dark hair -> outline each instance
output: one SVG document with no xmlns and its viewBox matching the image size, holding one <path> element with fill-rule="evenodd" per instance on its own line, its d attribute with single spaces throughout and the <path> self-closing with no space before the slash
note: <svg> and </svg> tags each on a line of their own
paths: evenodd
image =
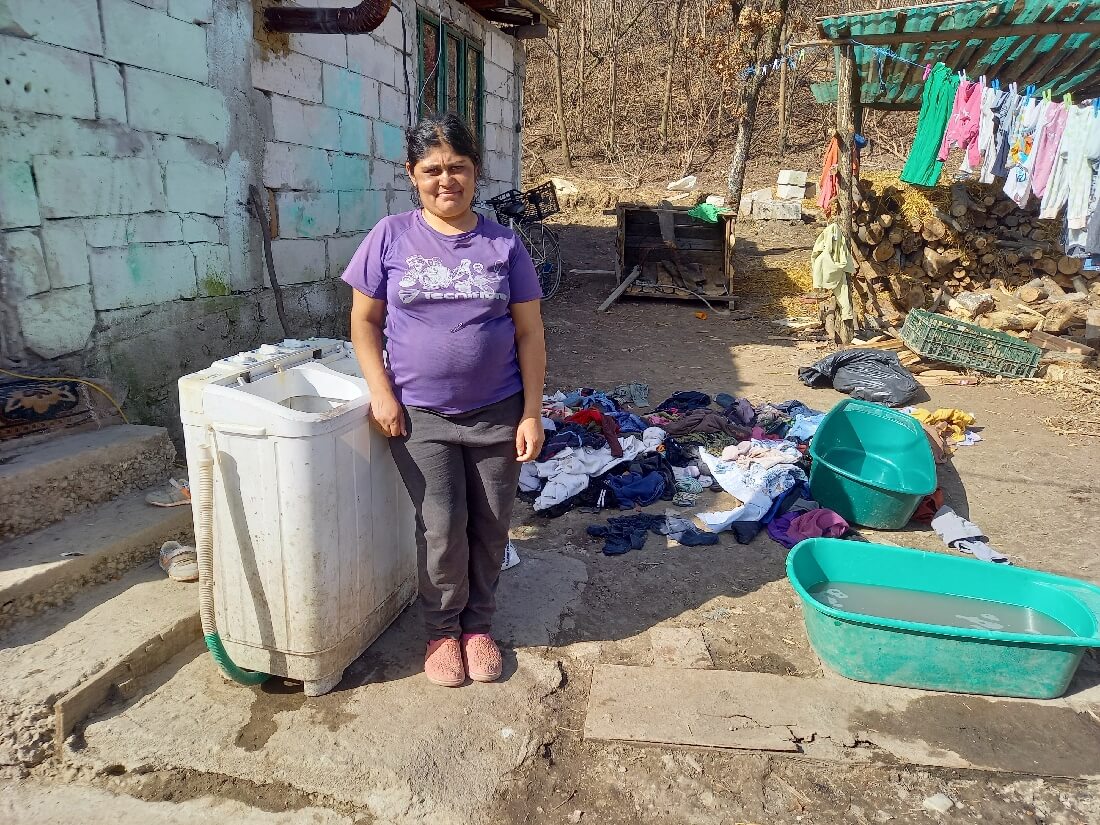
<svg viewBox="0 0 1100 825">
<path fill-rule="evenodd" d="M 480 142 L 463 118 L 453 112 L 428 116 L 406 131 L 407 159 L 410 166 L 414 167 L 432 150 L 447 144 L 458 154 L 470 159 L 479 172 L 482 168 L 482 152 Z"/>
</svg>

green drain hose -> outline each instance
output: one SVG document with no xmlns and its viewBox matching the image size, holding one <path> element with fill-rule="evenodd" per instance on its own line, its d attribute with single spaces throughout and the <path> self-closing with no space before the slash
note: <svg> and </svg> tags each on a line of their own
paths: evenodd
<svg viewBox="0 0 1100 825">
<path fill-rule="evenodd" d="M 197 497 L 192 500 L 197 516 L 196 552 L 199 571 L 200 599 L 200 618 L 206 646 L 224 674 L 234 681 L 243 685 L 258 685 L 267 680 L 270 675 L 259 672 L 243 670 L 231 660 L 217 632 L 215 616 L 213 585 L 213 458 L 209 444 L 199 446 L 198 473 Z"/>
</svg>

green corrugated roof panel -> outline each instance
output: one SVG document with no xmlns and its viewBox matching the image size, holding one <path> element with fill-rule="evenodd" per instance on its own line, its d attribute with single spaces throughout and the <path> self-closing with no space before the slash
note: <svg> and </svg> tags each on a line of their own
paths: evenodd
<svg viewBox="0 0 1100 825">
<path fill-rule="evenodd" d="M 1041 92 L 1049 87 L 1055 94 L 1076 91 L 1092 96 L 1100 93 L 1100 32 L 1033 33 L 1035 24 L 1058 24 L 1088 21 L 1100 22 L 1100 0 L 970 0 L 822 18 L 818 25 L 827 39 L 859 40 L 879 35 L 931 32 L 958 34 L 954 39 L 938 42 L 907 41 L 887 46 L 900 57 L 922 65 L 943 62 L 955 70 L 965 70 L 971 78 L 983 75 L 1023 85 L 1035 84 Z M 919 68 L 888 57 L 879 62 L 873 45 L 855 45 L 855 56 L 862 80 L 860 100 L 866 105 L 888 108 L 919 108 L 923 71 Z M 976 40 L 966 35 L 997 26 L 1017 26 L 1021 32 L 988 41 Z M 837 95 L 837 81 L 812 84 L 814 97 L 822 103 L 835 102 Z"/>
</svg>

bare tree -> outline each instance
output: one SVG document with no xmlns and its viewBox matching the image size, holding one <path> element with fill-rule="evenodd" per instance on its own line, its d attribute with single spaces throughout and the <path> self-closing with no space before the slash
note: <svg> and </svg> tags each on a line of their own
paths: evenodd
<svg viewBox="0 0 1100 825">
<path fill-rule="evenodd" d="M 664 95 L 660 128 L 660 135 L 662 148 L 667 147 L 668 140 L 669 118 L 672 102 L 673 76 L 677 53 L 677 46 L 680 36 L 679 27 L 681 15 L 683 8 L 683 0 L 675 0 L 672 25 L 669 36 L 669 51 L 668 62 L 666 70 Z"/>
</svg>

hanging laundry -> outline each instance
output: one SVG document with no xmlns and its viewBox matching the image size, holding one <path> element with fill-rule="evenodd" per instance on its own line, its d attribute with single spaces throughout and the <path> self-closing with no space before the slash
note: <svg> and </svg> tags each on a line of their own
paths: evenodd
<svg viewBox="0 0 1100 825">
<path fill-rule="evenodd" d="M 951 148 L 961 148 L 966 150 L 966 157 L 962 168 L 968 171 L 981 164 L 981 156 L 978 144 L 979 129 L 982 111 L 983 89 L 982 84 L 974 81 L 963 80 L 959 83 L 952 110 L 938 155 L 938 161 L 946 161 Z"/>
<path fill-rule="evenodd" d="M 979 127 L 979 147 L 983 158 L 978 181 L 990 185 L 996 180 L 993 171 L 999 146 L 998 141 L 1007 139 L 1007 134 L 1001 130 L 1010 105 L 1009 91 L 990 87 L 983 92 L 982 117 Z"/>
<path fill-rule="evenodd" d="M 815 242 L 811 255 L 813 287 L 831 290 L 837 302 L 842 320 L 852 320 L 852 306 L 849 294 L 848 277 L 857 270 L 854 259 L 850 254 L 848 238 L 836 223 L 831 223 L 823 230 Z"/>
<path fill-rule="evenodd" d="M 917 130 L 910 153 L 900 177 L 903 182 L 930 187 L 938 182 L 942 169 L 942 163 L 937 158 L 954 102 L 959 83 L 959 77 L 942 63 L 936 63 L 924 84 L 921 109 L 918 118 Z"/>
<path fill-rule="evenodd" d="M 1006 177 L 1008 173 L 1009 154 L 1012 143 L 1012 139 L 1017 130 L 1023 110 L 1028 101 L 1027 97 L 1018 94 L 1016 84 L 1012 84 L 1008 95 L 1006 112 L 1000 123 L 996 141 L 996 153 L 992 167 L 993 176 L 1001 178 Z"/>
<path fill-rule="evenodd" d="M 1067 232 L 1065 247 L 1067 254 L 1079 257 L 1087 256 L 1087 228 L 1100 168 L 1100 117 L 1089 107 L 1090 118 L 1082 152 L 1083 157 L 1079 166 L 1081 177 L 1072 181 L 1067 204 L 1065 223 Z"/>
<path fill-rule="evenodd" d="M 1061 104 L 1054 104 L 1050 108 L 1033 150 L 1035 159 L 1032 171 L 1032 191 L 1039 199 L 1045 195 L 1052 168 L 1071 108 Z"/>
<path fill-rule="evenodd" d="M 1068 200 L 1071 180 L 1074 172 L 1080 173 L 1080 169 L 1075 169 L 1077 162 L 1083 155 L 1083 149 L 1088 129 L 1089 113 L 1080 107 L 1072 107 L 1069 112 L 1063 134 L 1054 157 L 1051 171 L 1046 191 L 1042 199 L 1039 217 L 1043 219 L 1055 219 Z"/>
<path fill-rule="evenodd" d="M 1023 108 L 1011 141 L 1007 165 L 1007 173 L 1003 190 L 1005 195 L 1015 202 L 1021 209 L 1026 207 L 1031 194 L 1032 184 L 1032 171 L 1035 161 L 1034 151 L 1037 132 L 1041 127 L 1052 104 L 1045 100 L 1030 100 Z"/>
<path fill-rule="evenodd" d="M 827 213 L 838 192 L 837 168 L 839 161 L 840 145 L 838 139 L 834 136 L 827 146 L 823 161 L 821 176 L 819 180 L 817 205 Z"/>
</svg>

